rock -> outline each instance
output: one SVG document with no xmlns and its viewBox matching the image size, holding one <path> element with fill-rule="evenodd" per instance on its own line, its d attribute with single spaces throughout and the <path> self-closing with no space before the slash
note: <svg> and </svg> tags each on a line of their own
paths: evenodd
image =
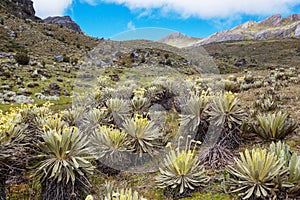
<svg viewBox="0 0 300 200">
<path fill-rule="evenodd" d="M 10 91 L 6 91 L 3 96 L 5 98 L 9 98 L 15 96 L 16 96 L 16 92 Z"/>
<path fill-rule="evenodd" d="M 12 31 L 10 32 L 10 36 L 13 40 L 16 36 L 16 35 L 14 31 Z"/>
<path fill-rule="evenodd" d="M 33 61 L 29 61 L 29 65 L 32 66 L 36 66 L 37 64 L 37 63 Z"/>
<path fill-rule="evenodd" d="M 61 16 L 58 16 L 54 17 L 49 17 L 43 20 L 45 23 L 50 24 L 55 24 L 62 25 L 62 26 L 75 31 L 79 33 L 83 33 L 79 25 L 74 22 L 70 17 L 71 16 L 65 16 L 59 17 Z"/>
<path fill-rule="evenodd" d="M 48 36 L 52 36 L 50 37 L 54 36 L 52 31 L 47 31 L 46 34 Z"/>
<path fill-rule="evenodd" d="M 59 99 L 59 97 L 55 96 L 45 96 L 44 94 L 40 93 L 35 93 L 35 95 L 34 96 L 39 99 L 43 100 L 52 101 L 58 101 Z"/>
<path fill-rule="evenodd" d="M 30 88 L 34 88 L 39 86 L 40 85 L 36 82 L 31 82 L 27 84 L 27 87 Z"/>
<path fill-rule="evenodd" d="M 70 93 L 66 90 L 64 90 L 64 95 L 66 96 L 70 96 Z"/>
<path fill-rule="evenodd" d="M 9 98 L 11 99 L 10 100 L 20 104 L 29 104 L 34 103 L 34 100 L 30 97 L 22 95 L 18 95 L 14 97 Z"/>
<path fill-rule="evenodd" d="M 234 64 L 235 66 L 239 67 L 243 66 L 247 64 L 247 62 L 245 58 L 243 58 L 241 59 Z"/>
<path fill-rule="evenodd" d="M 41 79 L 42 82 L 44 82 L 48 79 L 46 77 L 42 76 Z"/>
<path fill-rule="evenodd" d="M 296 28 L 295 30 L 294 37 L 299 37 L 300 35 L 300 23 Z"/>
<path fill-rule="evenodd" d="M 60 88 L 58 84 L 53 82 L 51 84 L 50 82 L 49 89 L 52 90 L 60 90 Z"/>
<path fill-rule="evenodd" d="M 55 56 L 54 59 L 56 62 L 63 62 L 64 60 L 64 56 L 60 55 L 59 56 Z"/>
<path fill-rule="evenodd" d="M 26 19 L 26 18 L 35 19 L 35 11 L 33 6 L 33 2 L 30 0 L 13 0 L 15 1 L 17 6 L 16 9 L 17 7 L 16 13 L 18 13 L 21 18 Z"/>
<path fill-rule="evenodd" d="M 5 90 L 8 91 L 12 88 L 8 85 L 2 85 L 0 88 L 0 90 L 5 91 Z"/>
<path fill-rule="evenodd" d="M 38 70 L 34 70 L 33 75 L 38 75 Z"/>
<path fill-rule="evenodd" d="M 13 56 L 7 53 L 1 53 L 0 55 L 0 59 L 3 58 L 11 58 L 9 59 L 13 58 Z"/>
</svg>

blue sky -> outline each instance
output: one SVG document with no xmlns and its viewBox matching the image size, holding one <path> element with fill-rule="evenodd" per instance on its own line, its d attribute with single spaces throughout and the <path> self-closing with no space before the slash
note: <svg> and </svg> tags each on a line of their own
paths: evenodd
<svg viewBox="0 0 300 200">
<path fill-rule="evenodd" d="M 268 16 L 279 13 L 285 17 L 293 13 L 300 13 L 300 0 L 212 0 L 208 1 L 200 0 L 50 0 L 33 0 L 37 16 L 44 18 L 47 16 L 68 15 L 79 24 L 83 31 L 89 35 L 101 38 L 125 38 L 129 36 L 134 37 L 139 37 L 143 35 L 147 38 L 157 39 L 174 31 L 178 31 L 193 37 L 206 37 L 218 31 L 226 30 L 249 20 L 259 21 Z M 153 27 L 150 29 L 142 29 L 147 27 Z"/>
</svg>

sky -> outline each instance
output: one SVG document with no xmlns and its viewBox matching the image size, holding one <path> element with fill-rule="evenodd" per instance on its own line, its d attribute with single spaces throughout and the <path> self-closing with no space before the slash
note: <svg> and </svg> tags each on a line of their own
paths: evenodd
<svg viewBox="0 0 300 200">
<path fill-rule="evenodd" d="M 285 17 L 295 13 L 300 14 L 300 0 L 201 0 L 49 0 L 33 0 L 37 16 L 41 18 L 45 18 L 49 16 L 58 16 L 69 15 L 75 22 L 79 24 L 82 30 L 87 34 L 94 37 L 119 40 L 126 39 L 151 39 L 156 40 L 165 36 L 173 32 L 180 32 L 189 36 L 201 38 L 206 37 L 216 32 L 233 28 L 233 27 L 250 20 L 256 21 L 260 21 L 271 15 L 278 13 Z"/>
</svg>

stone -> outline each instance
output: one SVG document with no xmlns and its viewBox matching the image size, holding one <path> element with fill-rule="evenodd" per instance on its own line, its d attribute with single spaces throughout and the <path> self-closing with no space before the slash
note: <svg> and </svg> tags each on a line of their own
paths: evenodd
<svg viewBox="0 0 300 200">
<path fill-rule="evenodd" d="M 60 88 L 58 84 L 53 82 L 51 84 L 50 82 L 49 89 L 52 90 L 60 90 Z"/>
<path fill-rule="evenodd" d="M 64 60 L 64 56 L 60 55 L 59 56 L 55 56 L 54 59 L 56 62 L 63 62 Z"/>
<path fill-rule="evenodd" d="M 300 35 L 300 24 L 298 24 L 295 30 L 294 37 L 299 37 Z"/>
</svg>

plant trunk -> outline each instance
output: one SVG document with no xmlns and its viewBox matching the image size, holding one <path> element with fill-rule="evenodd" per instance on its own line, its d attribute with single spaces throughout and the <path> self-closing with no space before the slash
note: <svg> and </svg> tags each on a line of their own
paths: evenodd
<svg viewBox="0 0 300 200">
<path fill-rule="evenodd" d="M 56 179 L 47 179 L 41 183 L 41 200 L 79 200 L 84 199 L 83 192 L 84 194 L 84 185 L 82 185 L 80 180 L 76 179 L 75 182 L 74 187 L 71 181 L 69 181 L 67 185 L 64 179 L 58 183 Z"/>
<path fill-rule="evenodd" d="M 6 200 L 6 178 L 7 180 L 6 176 L 0 176 L 0 200 Z"/>
</svg>

